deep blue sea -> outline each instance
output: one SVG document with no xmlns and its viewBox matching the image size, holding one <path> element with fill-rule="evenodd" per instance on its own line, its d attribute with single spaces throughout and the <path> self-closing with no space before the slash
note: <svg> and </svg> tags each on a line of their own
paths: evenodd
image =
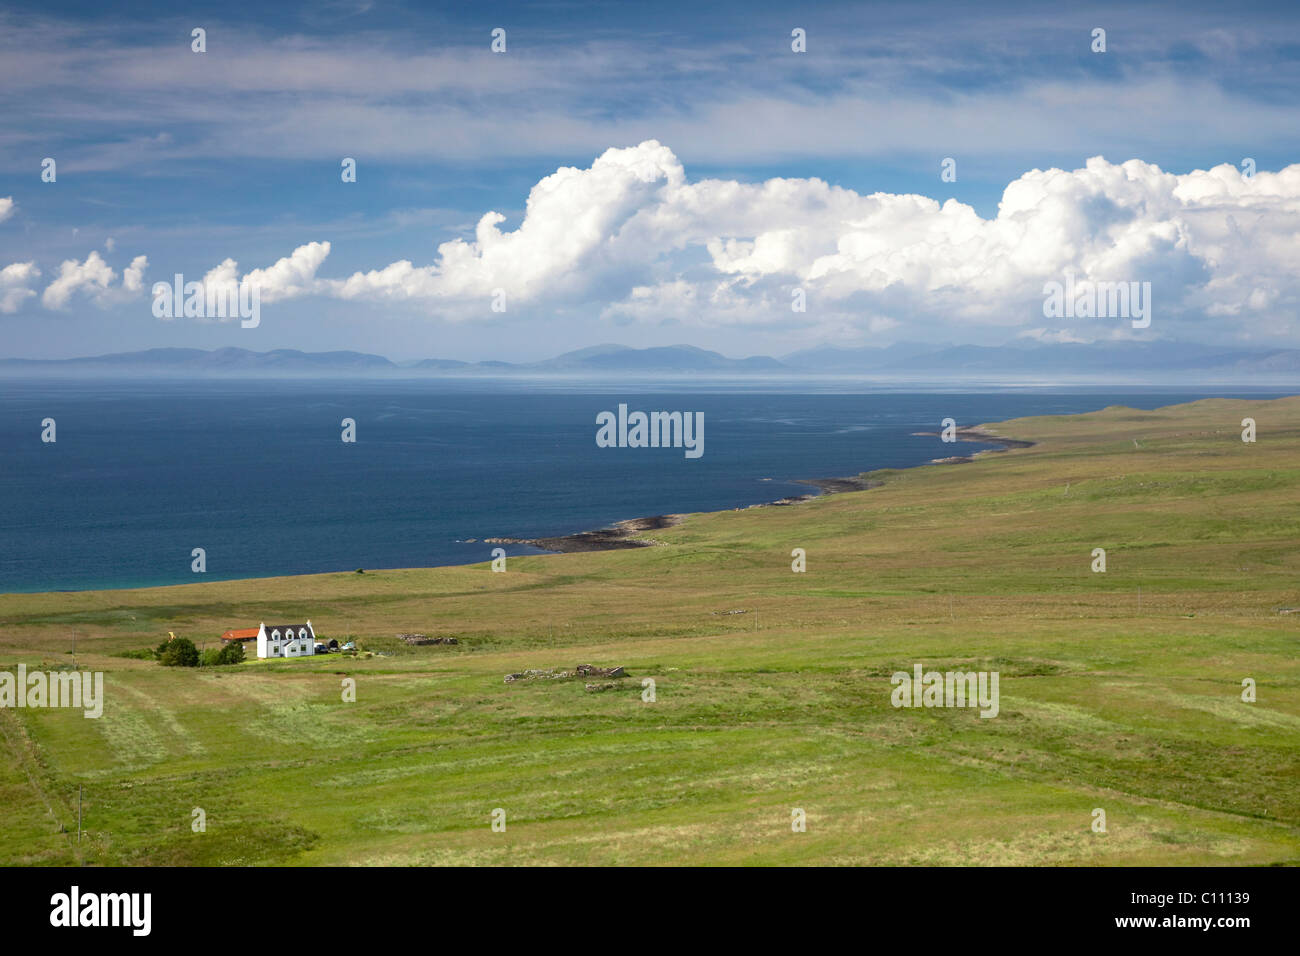
<svg viewBox="0 0 1300 956">
<path fill-rule="evenodd" d="M 274 575 L 467 563 L 491 559 L 486 536 L 535 537 L 593 529 L 630 517 L 732 508 L 811 491 L 795 479 L 851 475 L 872 468 L 913 466 L 941 456 L 979 451 L 977 444 L 948 445 L 912 432 L 937 431 L 947 415 L 964 425 L 1030 415 L 1083 412 L 1115 404 L 1147 408 L 1216 395 L 1268 398 L 1284 393 L 1247 390 L 1149 391 L 1019 389 L 970 393 L 735 391 L 684 386 L 678 392 L 476 381 L 305 382 L 247 381 L 146 382 L 0 379 L 0 592 L 131 587 Z M 704 412 L 705 452 L 692 461 L 680 449 L 598 448 L 595 417 L 622 402 L 632 410 Z M 191 572 L 193 548 L 206 549 L 206 575 Z M 56 419 L 57 442 L 40 441 L 44 418 Z M 343 418 L 356 420 L 356 443 L 341 441 Z"/>
</svg>

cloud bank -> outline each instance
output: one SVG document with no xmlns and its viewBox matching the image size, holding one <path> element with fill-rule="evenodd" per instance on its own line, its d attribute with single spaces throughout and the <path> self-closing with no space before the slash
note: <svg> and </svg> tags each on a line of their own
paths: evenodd
<svg viewBox="0 0 1300 956">
<path fill-rule="evenodd" d="M 402 260 L 340 279 L 317 276 L 330 250 L 329 242 L 311 242 L 271 266 L 238 278 L 233 259 L 208 272 L 207 282 L 259 281 L 264 303 L 310 295 L 383 303 L 411 302 L 426 314 L 455 322 L 494 317 L 493 304 L 530 317 L 585 308 L 613 322 L 677 323 L 695 327 L 800 325 L 870 334 L 910 326 L 986 326 L 1039 338 L 1074 339 L 1124 335 L 1127 325 L 1110 318 L 1071 319 L 1068 329 L 1044 327 L 1044 284 L 1072 274 L 1077 282 L 1151 282 L 1154 302 L 1153 335 L 1207 323 L 1244 340 L 1295 336 L 1300 287 L 1300 164 L 1249 176 L 1227 164 L 1178 176 L 1136 159 L 1117 164 L 1095 156 L 1078 170 L 1032 169 L 1007 185 L 995 217 L 983 218 L 969 205 L 911 194 L 862 194 L 815 179 L 777 178 L 755 183 L 710 178 L 691 183 L 673 151 L 655 140 L 607 150 L 587 168 L 563 167 L 531 187 L 522 221 L 512 230 L 495 210 L 482 214 L 472 237 L 443 242 L 428 265 Z"/>
<path fill-rule="evenodd" d="M 1239 160 L 1238 145 L 1260 152 L 1294 149 L 1297 124 L 1295 30 L 1289 11 L 1255 4 L 1249 19 L 1230 9 L 1116 7 L 1105 16 L 1114 50 L 1101 58 L 1090 52 L 1092 24 L 1075 10 L 1041 11 L 1028 18 L 1013 5 L 838 4 L 797 13 L 809 41 L 806 55 L 790 51 L 791 11 L 746 9 L 746 17 L 696 4 L 685 14 L 620 5 L 597 29 L 579 7 L 556 5 L 546 15 L 548 30 L 512 26 L 509 55 L 492 55 L 481 23 L 449 23 L 446 12 L 406 4 L 398 18 L 373 11 L 365 29 L 314 30 L 270 4 L 235 23 L 208 23 L 212 54 L 193 55 L 185 22 L 124 12 L 112 22 L 0 11 L 0 99 L 14 108 L 0 136 L 0 168 L 19 170 L 35 141 L 66 170 L 166 168 L 215 156 L 318 160 L 343 154 L 378 163 L 500 162 L 505 155 L 539 161 L 657 137 L 693 160 L 732 167 L 786 160 L 937 158 L 955 153 L 1070 162 L 1116 142 L 1117 102 L 1121 102 L 1126 155 L 1167 156 L 1169 148 Z M 245 135 L 249 115 L 262 116 L 257 136 Z"/>
</svg>

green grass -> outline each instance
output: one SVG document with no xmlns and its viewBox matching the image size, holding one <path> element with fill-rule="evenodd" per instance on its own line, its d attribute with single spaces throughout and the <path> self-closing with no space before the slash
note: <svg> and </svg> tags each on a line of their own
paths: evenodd
<svg viewBox="0 0 1300 956">
<path fill-rule="evenodd" d="M 107 704 L 99 721 L 61 710 L 1 710 L 0 862 L 12 864 L 1094 864 L 1098 865 L 1269 864 L 1300 862 L 1300 615 L 1278 613 L 1300 602 L 1300 397 L 1268 402 L 1213 400 L 1149 412 L 1114 407 L 1091 415 L 1022 419 L 993 427 L 1040 444 L 958 465 L 878 472 L 884 486 L 787 507 L 692 515 L 651 549 L 511 559 L 505 575 L 481 566 L 320 575 L 128 591 L 0 596 L 0 667 L 67 668 L 75 629 L 78 665 L 106 672 Z M 165 668 L 121 653 L 159 644 L 169 630 L 210 645 L 225 628 L 310 617 L 320 636 L 357 639 L 381 657 L 318 658 L 199 669 Z M 989 721 L 972 710 L 892 708 L 889 675 L 921 661 L 928 668 L 998 670 L 1002 712 Z M 581 679 L 502 683 L 506 672 L 624 664 L 630 674 L 616 689 L 588 694 Z M 393 637 L 406 630 L 459 637 L 459 646 L 406 647 Z M 1238 422 L 1248 414 L 1259 422 L 1259 442 L 1243 445 Z M 84 787 L 84 834 L 75 842 L 77 788 Z M 807 549 L 808 573 L 790 572 L 793 547 Z M 1092 548 L 1107 549 L 1107 573 L 1090 572 Z M 1244 677 L 1258 681 L 1258 702 L 1239 700 Z M 793 807 L 807 811 L 807 833 L 790 832 Z M 1091 832 L 1093 808 L 1106 810 L 1108 833 Z M 342 678 L 356 679 L 357 702 L 342 702 Z M 656 680 L 657 702 L 642 702 L 642 677 Z M 507 832 L 492 832 L 490 813 L 505 808 Z M 206 811 L 207 832 L 191 832 L 193 808 Z"/>
</svg>

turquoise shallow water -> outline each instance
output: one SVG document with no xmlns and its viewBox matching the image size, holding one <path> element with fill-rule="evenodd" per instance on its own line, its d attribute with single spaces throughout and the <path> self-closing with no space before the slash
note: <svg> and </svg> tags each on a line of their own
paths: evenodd
<svg viewBox="0 0 1300 956">
<path fill-rule="evenodd" d="M 966 425 L 1028 415 L 1080 412 L 1117 404 L 1148 408 L 1204 397 L 1211 393 L 1025 390 L 978 393 L 621 392 L 614 388 L 532 387 L 503 383 L 207 381 L 194 383 L 30 380 L 0 381 L 0 592 L 193 583 L 191 549 L 206 549 L 206 580 L 489 560 L 485 536 L 536 537 L 593 529 L 624 518 L 664 513 L 727 509 L 810 491 L 798 478 L 841 476 L 879 467 L 904 467 L 982 447 L 912 436 L 917 430 L 937 431 L 944 416 Z M 679 449 L 597 448 L 595 416 L 623 401 L 632 409 L 704 412 L 705 454 L 692 461 Z M 41 443 L 41 421 L 48 416 L 57 422 L 57 443 Z M 342 418 L 356 420 L 357 443 L 340 441 Z"/>
</svg>

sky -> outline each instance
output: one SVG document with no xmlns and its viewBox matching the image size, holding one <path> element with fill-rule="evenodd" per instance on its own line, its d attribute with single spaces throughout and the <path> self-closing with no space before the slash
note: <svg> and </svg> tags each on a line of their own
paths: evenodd
<svg viewBox="0 0 1300 956">
<path fill-rule="evenodd" d="M 685 343 L 737 356 L 909 342 L 999 343 L 1173 341 L 1270 348 L 1300 345 L 1300 5 L 908 3 L 484 3 L 436 6 L 375 1 L 296 4 L 1 4 L 0 15 L 0 357 L 60 358 L 157 347 L 351 349 L 394 358 L 529 361 L 604 342 L 640 347 Z M 208 289 L 259 289 L 260 320 L 156 316 L 154 284 L 179 275 Z M 1046 283 L 1148 283 L 1151 317 L 1046 315 Z M 343 160 L 355 160 L 355 182 L 344 182 Z"/>
</svg>

